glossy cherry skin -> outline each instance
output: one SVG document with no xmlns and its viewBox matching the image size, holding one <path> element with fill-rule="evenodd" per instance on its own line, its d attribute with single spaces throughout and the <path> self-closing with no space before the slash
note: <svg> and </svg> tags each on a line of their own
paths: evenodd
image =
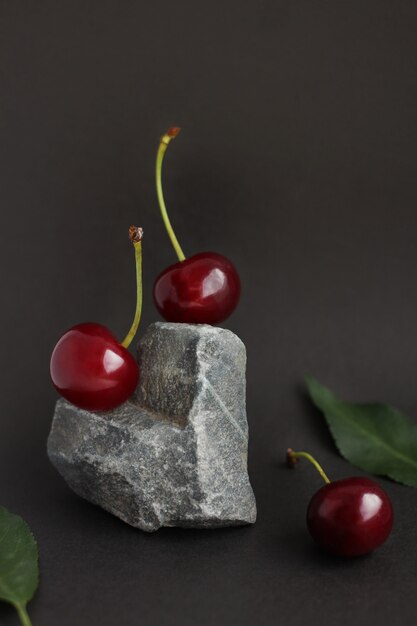
<svg viewBox="0 0 417 626">
<path fill-rule="evenodd" d="M 239 276 L 233 264 L 225 257 L 219 254 L 211 252 L 203 252 L 195 255 L 168 267 L 157 278 L 154 285 L 154 301 L 159 312 L 168 322 L 211 324 L 217 324 L 229 317 L 236 307 L 239 301 L 241 288 Z"/>
<path fill-rule="evenodd" d="M 350 557 L 362 555 L 373 551 L 385 541 L 391 532 L 393 521 L 393 510 L 389 497 L 377 483 L 369 479 L 360 477 L 354 477 L 329 483 L 314 494 L 309 504 L 307 512 L 307 525 L 310 533 L 316 542 L 330 553 L 341 556 Z"/>
<path fill-rule="evenodd" d="M 71 403 L 81 408 L 89 410 L 110 410 L 120 405 L 132 395 L 137 385 L 139 378 L 139 368 L 133 356 L 120 344 L 106 327 L 95 323 L 82 323 L 71 328 L 60 338 L 53 351 L 50 363 L 50 372 L 53 384 L 59 393 Z"/>
</svg>

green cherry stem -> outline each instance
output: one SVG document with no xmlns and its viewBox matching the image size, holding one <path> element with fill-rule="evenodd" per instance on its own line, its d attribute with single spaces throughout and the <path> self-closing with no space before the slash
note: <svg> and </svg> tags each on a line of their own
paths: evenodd
<svg viewBox="0 0 417 626">
<path fill-rule="evenodd" d="M 320 465 L 313 456 L 306 452 L 302 451 L 296 452 L 289 448 L 287 451 L 287 462 L 288 466 L 294 468 L 300 458 L 304 458 L 308 460 L 316 469 L 325 482 L 325 483 L 329 484 L 331 482 L 326 474 Z"/>
<path fill-rule="evenodd" d="M 142 245 L 143 229 L 132 225 L 129 229 L 129 237 L 134 246 L 135 252 L 136 275 L 137 289 L 137 298 L 135 316 L 131 327 L 125 338 L 121 344 L 123 347 L 128 348 L 135 336 L 140 322 L 142 310 L 143 289 L 142 288 Z"/>
<path fill-rule="evenodd" d="M 179 134 L 180 128 L 176 127 L 172 127 L 162 136 L 160 142 L 157 153 L 156 164 L 156 187 L 158 200 L 161 213 L 166 229 L 179 260 L 183 262 L 186 258 L 174 232 L 168 216 L 163 194 L 161 177 L 162 171 L 162 165 L 165 153 L 170 142 L 174 138 Z"/>
</svg>

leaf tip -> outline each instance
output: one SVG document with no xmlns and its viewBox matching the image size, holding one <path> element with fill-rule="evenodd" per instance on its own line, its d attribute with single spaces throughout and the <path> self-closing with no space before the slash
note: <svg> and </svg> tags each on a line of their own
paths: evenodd
<svg viewBox="0 0 417 626">
<path fill-rule="evenodd" d="M 308 374 L 307 374 L 304 376 L 304 380 L 307 386 L 309 386 L 311 383 L 315 381 L 315 379 L 312 375 Z"/>
<path fill-rule="evenodd" d="M 316 378 L 311 375 L 307 374 L 309 375 L 305 375 L 304 379 L 309 393 L 310 393 L 311 396 L 314 390 L 314 389 L 320 386 L 320 384 Z"/>
</svg>

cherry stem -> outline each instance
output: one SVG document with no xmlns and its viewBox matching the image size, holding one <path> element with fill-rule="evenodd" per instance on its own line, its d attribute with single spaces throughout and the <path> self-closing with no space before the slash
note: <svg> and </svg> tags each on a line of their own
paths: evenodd
<svg viewBox="0 0 417 626">
<path fill-rule="evenodd" d="M 289 448 L 287 451 L 287 463 L 289 467 L 294 468 L 298 462 L 299 458 L 304 458 L 308 460 L 316 469 L 326 483 L 328 484 L 331 482 L 326 474 L 320 465 L 313 456 L 306 452 L 302 451 L 296 452 Z"/>
<path fill-rule="evenodd" d="M 166 229 L 179 260 L 183 262 L 186 258 L 176 236 L 169 219 L 163 195 L 161 175 L 162 173 L 162 165 L 165 153 L 170 142 L 174 138 L 179 134 L 180 128 L 176 127 L 172 127 L 162 136 L 157 153 L 156 164 L 156 187 L 158 200 L 161 213 Z"/>
<path fill-rule="evenodd" d="M 143 229 L 132 225 L 129 229 L 129 237 L 134 246 L 135 252 L 136 275 L 137 289 L 137 298 L 135 316 L 131 327 L 125 338 L 121 344 L 123 347 L 128 348 L 135 336 L 140 322 L 142 310 L 143 289 L 142 288 L 142 245 Z"/>
</svg>

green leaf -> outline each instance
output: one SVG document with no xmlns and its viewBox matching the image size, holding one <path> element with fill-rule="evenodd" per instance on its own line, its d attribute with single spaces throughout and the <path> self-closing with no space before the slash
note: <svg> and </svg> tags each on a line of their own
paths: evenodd
<svg viewBox="0 0 417 626">
<path fill-rule="evenodd" d="M 26 522 L 20 517 L 11 513 L 4 508 L 0 506 L 0 599 L 10 603 L 15 607 L 24 626 L 30 626 L 31 623 L 26 611 L 26 605 L 33 596 L 37 588 L 39 580 L 38 557 L 38 550 L 36 542 L 30 529 Z"/>
<path fill-rule="evenodd" d="M 310 395 L 314 403 L 324 414 L 331 433 L 341 454 L 355 466 L 370 473 L 387 476 L 398 482 L 417 487 L 417 425 L 398 410 L 382 404 L 369 404 L 357 405 L 344 402 L 338 398 L 327 388 L 311 377 L 307 377 L 306 381 Z"/>
</svg>

